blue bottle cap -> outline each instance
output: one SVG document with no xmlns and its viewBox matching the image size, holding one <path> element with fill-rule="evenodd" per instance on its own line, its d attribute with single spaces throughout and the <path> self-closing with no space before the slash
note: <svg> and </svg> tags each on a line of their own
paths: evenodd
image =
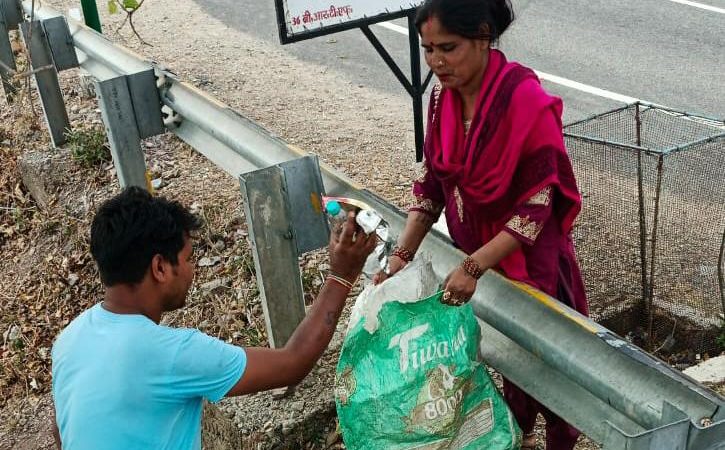
<svg viewBox="0 0 725 450">
<path fill-rule="evenodd" d="M 337 216 L 340 212 L 342 208 L 339 202 L 334 200 L 332 200 L 326 203 L 326 211 L 332 216 Z"/>
</svg>

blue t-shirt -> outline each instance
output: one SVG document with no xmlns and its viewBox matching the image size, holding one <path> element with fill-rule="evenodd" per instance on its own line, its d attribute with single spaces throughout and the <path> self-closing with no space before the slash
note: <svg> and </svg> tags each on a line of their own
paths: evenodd
<svg viewBox="0 0 725 450">
<path fill-rule="evenodd" d="M 204 398 L 214 402 L 219 401 L 241 377 L 246 367 L 246 354 L 244 350 L 192 329 L 176 329 L 158 325 L 143 315 L 118 315 L 105 310 L 99 303 L 81 314 L 59 335 L 52 349 L 53 394 L 57 421 L 64 450 L 201 449 L 201 417 Z"/>
</svg>

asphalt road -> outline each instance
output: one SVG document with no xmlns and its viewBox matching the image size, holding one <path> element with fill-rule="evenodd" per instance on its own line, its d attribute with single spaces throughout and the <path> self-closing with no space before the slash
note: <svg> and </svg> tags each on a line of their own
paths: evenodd
<svg viewBox="0 0 725 450">
<path fill-rule="evenodd" d="M 513 0 L 517 19 L 501 41 L 501 47 L 509 58 L 540 71 L 614 93 L 716 118 L 725 118 L 725 14 L 667 0 Z M 397 80 L 359 30 L 352 30 L 283 46 L 285 50 L 298 58 L 341 71 L 355 83 L 387 91 L 392 95 L 407 95 Z M 196 0 L 210 15 L 239 30 L 280 45 L 273 0 Z M 544 85 L 548 90 L 562 97 L 565 103 L 565 123 L 622 105 L 606 93 L 598 95 L 545 80 Z M 409 73 L 408 38 L 404 35 L 380 26 L 372 26 L 373 30 L 405 72 Z M 703 4 L 725 9 L 725 0 L 702 0 Z M 406 26 L 405 20 L 396 20 L 395 24 Z"/>
</svg>

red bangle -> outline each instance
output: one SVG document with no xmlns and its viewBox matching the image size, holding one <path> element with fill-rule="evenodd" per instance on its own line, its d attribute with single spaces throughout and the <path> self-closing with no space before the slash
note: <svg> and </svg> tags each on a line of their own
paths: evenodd
<svg viewBox="0 0 725 450">
<path fill-rule="evenodd" d="M 414 259 L 415 253 L 404 247 L 400 246 L 396 246 L 393 250 L 391 256 L 396 256 L 407 263 L 409 263 Z"/>
<path fill-rule="evenodd" d="M 484 270 L 480 266 L 474 259 L 469 256 L 462 262 L 462 267 L 467 274 L 476 279 L 478 279 L 484 274 Z"/>
</svg>

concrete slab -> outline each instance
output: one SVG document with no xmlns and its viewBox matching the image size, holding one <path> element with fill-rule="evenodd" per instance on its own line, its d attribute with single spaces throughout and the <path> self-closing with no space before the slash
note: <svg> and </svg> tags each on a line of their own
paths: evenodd
<svg viewBox="0 0 725 450">
<path fill-rule="evenodd" d="M 711 358 L 697 365 L 684 370 L 685 374 L 702 383 L 715 383 L 713 384 L 725 383 L 725 355 Z"/>
</svg>

